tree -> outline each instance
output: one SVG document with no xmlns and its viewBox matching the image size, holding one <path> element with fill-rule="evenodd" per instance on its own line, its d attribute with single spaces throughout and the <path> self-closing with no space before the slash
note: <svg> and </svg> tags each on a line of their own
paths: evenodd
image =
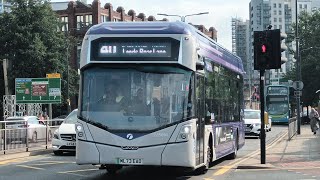
<svg viewBox="0 0 320 180">
<path fill-rule="evenodd" d="M 67 47 L 72 47 L 70 39 L 64 32 L 58 31 L 58 29 L 61 25 L 57 15 L 52 10 L 48 0 L 13 0 L 9 3 L 13 5 L 11 13 L 4 13 L 0 15 L 0 35 L 0 59 L 7 59 L 10 67 L 8 72 L 10 92 L 14 94 L 15 78 L 45 78 L 47 73 L 60 73 L 62 76 L 62 88 L 63 102 L 66 102 L 66 93 L 67 69 L 68 61 L 67 52 L 72 52 L 67 50 Z M 69 79 L 73 79 L 77 78 L 77 76 L 72 69 L 69 75 Z M 77 93 L 77 89 L 73 87 L 71 94 Z M 71 84 L 70 86 L 76 86 L 76 84 Z M 69 81 L 74 83 L 77 81 Z"/>
<path fill-rule="evenodd" d="M 302 12 L 299 16 L 298 30 L 300 41 L 301 70 L 301 75 L 304 86 L 302 97 L 302 102 L 304 102 L 304 105 L 311 105 L 317 103 L 318 97 L 315 93 L 316 90 L 320 89 L 320 73 L 319 75 L 320 69 L 320 30 L 319 32 L 320 24 L 320 10 L 316 10 L 311 13 Z M 290 79 L 296 81 L 296 67 L 286 74 L 285 78 Z M 288 39 L 294 40 L 294 33 L 292 33 L 291 36 L 288 36 Z M 294 53 L 292 50 L 291 52 L 293 55 Z M 295 25 L 292 26 L 295 27 Z"/>
</svg>

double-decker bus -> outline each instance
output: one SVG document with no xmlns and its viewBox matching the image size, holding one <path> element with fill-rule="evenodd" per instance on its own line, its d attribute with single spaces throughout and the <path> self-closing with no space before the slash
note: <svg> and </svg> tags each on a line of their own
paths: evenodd
<svg viewBox="0 0 320 180">
<path fill-rule="evenodd" d="M 199 170 L 205 172 L 211 162 L 226 156 L 232 158 L 236 157 L 238 149 L 244 145 L 243 100 L 243 67 L 241 59 L 234 55 L 189 24 L 181 22 L 110 22 L 93 26 L 88 31 L 83 40 L 80 65 L 81 78 L 78 116 L 79 120 L 76 126 L 77 139 L 76 154 L 76 164 L 99 164 L 104 165 L 109 173 L 115 173 L 124 166 L 135 165 L 167 166 L 182 167 L 191 170 Z"/>
<path fill-rule="evenodd" d="M 265 97 L 266 107 L 268 113 L 271 118 L 272 123 L 288 123 L 289 117 L 290 108 L 289 105 L 290 105 L 289 100 L 289 87 L 285 85 L 270 85 L 266 87 L 266 93 Z"/>
</svg>

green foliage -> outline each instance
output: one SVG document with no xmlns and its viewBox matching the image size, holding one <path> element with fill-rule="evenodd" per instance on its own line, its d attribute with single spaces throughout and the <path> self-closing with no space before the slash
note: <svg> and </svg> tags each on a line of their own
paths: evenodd
<svg viewBox="0 0 320 180">
<path fill-rule="evenodd" d="M 320 29 L 320 10 L 316 10 L 311 13 L 302 12 L 299 16 L 298 31 L 300 42 L 301 68 L 301 75 L 304 86 L 303 92 L 302 101 L 306 105 L 310 105 L 315 104 L 318 100 L 318 95 L 314 94 L 316 90 L 320 89 Z M 284 78 L 290 79 L 296 81 L 296 69 L 291 70 L 293 71 L 288 72 Z M 292 41 L 295 40 L 294 37 L 295 32 L 289 35 L 288 39 Z M 293 55 L 293 51 L 290 51 Z M 295 27 L 295 25 L 292 26 Z"/>
<path fill-rule="evenodd" d="M 11 12 L 0 15 L 0 35 L 0 59 L 8 59 L 10 67 L 8 73 L 10 90 L 14 95 L 15 78 L 45 78 L 47 73 L 60 73 L 62 76 L 62 88 L 64 103 L 66 99 L 67 85 L 67 74 L 70 74 L 69 79 L 73 80 L 73 81 L 68 81 L 75 84 L 68 84 L 72 88 L 69 93 L 73 95 L 77 93 L 77 81 L 74 81 L 79 76 L 75 73 L 67 73 L 68 59 L 69 54 L 73 45 L 69 37 L 64 32 L 58 31 L 58 27 L 61 25 L 57 16 L 52 10 L 48 1 L 44 0 L 12 0 L 13 7 Z"/>
</svg>

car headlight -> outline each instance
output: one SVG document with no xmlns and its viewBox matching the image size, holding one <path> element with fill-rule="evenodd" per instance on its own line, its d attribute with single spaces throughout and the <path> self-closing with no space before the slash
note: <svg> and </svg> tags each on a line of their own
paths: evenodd
<svg viewBox="0 0 320 180">
<path fill-rule="evenodd" d="M 256 123 L 254 124 L 252 125 L 254 126 L 261 126 L 261 123 Z"/>
<path fill-rule="evenodd" d="M 54 133 L 53 138 L 58 139 L 59 139 L 59 136 L 58 129 L 54 131 Z"/>
</svg>

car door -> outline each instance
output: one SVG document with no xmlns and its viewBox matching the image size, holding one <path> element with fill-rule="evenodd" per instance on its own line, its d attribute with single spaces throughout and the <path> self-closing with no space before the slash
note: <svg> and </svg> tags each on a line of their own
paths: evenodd
<svg viewBox="0 0 320 180">
<path fill-rule="evenodd" d="M 37 117 L 30 117 L 28 120 L 29 124 L 31 125 L 28 127 L 32 129 L 32 134 L 36 133 L 37 135 L 37 139 L 45 139 L 46 129 L 44 124 L 41 124 Z"/>
</svg>

